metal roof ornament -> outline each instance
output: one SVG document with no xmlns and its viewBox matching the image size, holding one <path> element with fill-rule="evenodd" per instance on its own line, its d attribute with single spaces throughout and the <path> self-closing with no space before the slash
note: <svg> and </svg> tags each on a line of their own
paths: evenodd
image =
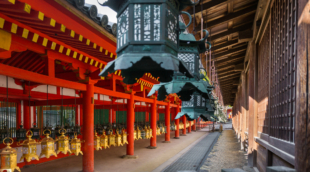
<svg viewBox="0 0 310 172">
<path fill-rule="evenodd" d="M 173 78 L 174 71 L 178 71 L 190 78 L 193 78 L 192 73 L 188 70 L 186 66 L 178 57 L 179 40 L 178 38 L 179 22 L 178 20 L 179 12 L 188 6 L 198 4 L 199 2 L 194 3 L 190 0 L 165 0 L 161 1 L 155 0 L 109 0 L 100 5 L 104 6 L 108 6 L 117 12 L 117 51 L 116 51 L 118 58 L 108 63 L 98 76 L 106 76 L 120 69 L 124 78 L 123 82 L 127 84 L 133 84 L 146 73 L 149 73 L 156 78 L 159 77 L 159 82 L 170 82 Z"/>
</svg>

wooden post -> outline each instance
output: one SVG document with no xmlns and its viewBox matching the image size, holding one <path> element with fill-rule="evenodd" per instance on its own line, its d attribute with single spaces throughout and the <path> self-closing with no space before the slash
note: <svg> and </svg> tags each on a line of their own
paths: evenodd
<svg viewBox="0 0 310 172">
<path fill-rule="evenodd" d="M 176 128 L 175 133 L 175 137 L 173 138 L 178 139 L 179 139 L 179 119 L 176 119 L 175 122 Z M 175 111 L 175 114 L 174 119 L 176 117 L 179 111 L 180 105 L 177 105 L 177 107 Z"/>
<path fill-rule="evenodd" d="M 167 107 L 166 105 L 165 114 L 165 122 L 166 130 L 165 139 L 165 143 L 170 143 L 170 102 L 169 100 Z"/>
<path fill-rule="evenodd" d="M 147 148 L 152 149 L 156 149 L 156 139 L 157 141 L 156 135 L 156 131 L 157 125 L 156 127 L 157 121 L 156 119 L 157 115 L 157 96 L 154 100 L 153 104 L 152 102 L 151 115 L 151 120 L 152 136 L 153 136 L 150 140 L 150 146 Z"/>
<path fill-rule="evenodd" d="M 128 133 L 127 142 L 128 140 L 127 148 L 127 152 L 125 156 L 123 156 L 123 158 L 134 159 L 135 159 L 139 156 L 135 156 L 134 153 L 134 122 L 135 118 L 134 103 L 134 93 L 132 92 L 130 96 L 130 98 L 127 102 L 127 135 Z"/>
<path fill-rule="evenodd" d="M 186 116 L 184 115 L 182 117 L 182 121 L 184 126 L 184 130 L 183 128 L 182 132 L 181 136 L 186 136 Z"/>
<path fill-rule="evenodd" d="M 83 172 L 94 172 L 94 84 L 92 83 L 88 83 L 87 85 L 87 89 L 83 94 L 84 116 L 84 120 L 83 135 L 85 142 L 84 146 L 83 159 Z"/>
</svg>

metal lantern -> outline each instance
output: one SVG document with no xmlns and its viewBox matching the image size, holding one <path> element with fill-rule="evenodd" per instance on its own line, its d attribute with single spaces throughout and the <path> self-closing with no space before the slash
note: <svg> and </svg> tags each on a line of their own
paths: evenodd
<svg viewBox="0 0 310 172">
<path fill-rule="evenodd" d="M 95 150 L 98 150 L 96 151 L 101 150 L 102 150 L 102 148 L 100 144 L 100 137 L 98 136 L 96 131 L 95 130 L 94 141 L 94 146 Z"/>
<path fill-rule="evenodd" d="M 47 122 L 47 126 L 43 128 L 45 129 L 43 130 L 49 130 L 50 131 L 50 135 L 49 136 L 54 139 L 56 138 L 55 130 L 52 129 L 52 125 L 51 127 Z M 43 132 L 43 134 L 44 134 L 44 133 Z"/>
<path fill-rule="evenodd" d="M 81 133 L 81 126 L 80 126 L 77 124 L 76 124 L 73 129 L 74 132 L 78 135 L 82 134 Z"/>
<path fill-rule="evenodd" d="M 104 149 L 109 148 L 111 147 L 108 145 L 108 137 L 105 133 L 105 130 L 103 130 L 102 133 L 103 133 L 100 137 L 100 146 L 104 148 Z"/>
<path fill-rule="evenodd" d="M 120 132 L 116 131 L 116 133 L 115 140 L 116 138 L 115 142 L 117 146 L 123 146 L 122 139 L 122 135 L 118 133 Z"/>
<path fill-rule="evenodd" d="M 70 149 L 69 148 L 69 140 L 68 136 L 64 135 L 66 134 L 66 130 L 64 129 L 60 129 L 59 132 L 59 134 L 61 134 L 56 141 L 57 143 L 57 152 L 55 153 L 59 154 L 61 151 L 63 154 L 67 154 L 69 151 L 70 155 L 72 153 Z"/>
<path fill-rule="evenodd" d="M 122 132 L 122 141 L 123 145 L 128 144 L 127 137 L 128 136 L 126 131 L 123 127 Z"/>
<path fill-rule="evenodd" d="M 157 125 L 156 131 L 156 135 L 161 135 L 161 130 Z"/>
<path fill-rule="evenodd" d="M 1 140 L 2 142 L 5 138 L 9 137 L 9 131 L 6 125 L 5 127 L 4 125 L 3 129 L 0 129 Z"/>
<path fill-rule="evenodd" d="M 113 131 L 114 130 L 110 129 L 110 134 L 108 136 L 108 145 L 111 146 L 113 145 L 114 147 L 116 145 L 115 140 L 115 134 L 114 136 Z"/>
<path fill-rule="evenodd" d="M 49 157 L 53 155 L 56 157 L 57 157 L 57 154 L 56 154 L 54 146 L 55 142 L 53 138 L 52 138 L 48 136 L 52 133 L 51 132 L 50 130 L 44 130 L 43 133 L 46 137 L 43 140 L 42 138 L 41 145 L 41 150 L 40 159 L 43 155 L 47 158 L 51 158 Z"/>
<path fill-rule="evenodd" d="M 141 139 L 146 139 L 146 131 L 147 130 L 143 129 L 141 131 Z"/>
<path fill-rule="evenodd" d="M 98 135 L 102 135 L 104 130 L 103 131 L 103 127 L 99 124 L 97 124 L 95 130 L 96 131 Z"/>
<path fill-rule="evenodd" d="M 187 120 L 192 121 L 205 114 L 206 114 L 206 106 L 208 103 L 206 99 L 199 94 L 200 93 L 195 92 L 191 97 L 190 101 L 182 101 L 182 107 L 181 112 L 179 112 L 175 118 L 176 119 L 178 119 L 184 115 L 186 115 L 187 119 Z M 189 125 L 189 124 L 185 124 L 187 128 Z"/>
<path fill-rule="evenodd" d="M 78 138 L 77 139 L 77 134 L 75 131 L 74 136 L 74 137 L 71 141 L 71 152 L 77 156 L 80 154 L 83 155 L 83 152 L 81 150 L 81 142 L 84 142 L 82 141 Z"/>
<path fill-rule="evenodd" d="M 134 132 L 134 136 L 135 140 L 137 140 L 142 139 L 141 134 L 141 129 L 140 131 L 139 126 L 137 126 L 135 131 Z"/>
<path fill-rule="evenodd" d="M 206 33 L 204 38 L 200 40 L 196 41 L 195 36 L 192 34 L 185 33 L 186 28 L 191 24 L 192 20 L 190 14 L 186 12 L 181 12 L 188 15 L 190 20 L 186 27 L 184 23 L 180 22 L 180 32 L 179 39 L 180 45 L 178 51 L 178 57 L 181 61 L 185 63 L 187 67 L 194 76 L 194 78 L 190 78 L 183 74 L 184 73 L 176 72 L 174 74 L 172 82 L 166 82 L 154 85 L 148 95 L 149 97 L 157 92 L 157 100 L 164 100 L 170 94 L 174 93 L 178 95 L 182 101 L 188 101 L 191 95 L 196 91 L 206 97 L 208 96 L 209 87 L 204 86 L 204 83 L 201 82 L 200 70 L 198 69 L 203 68 L 200 60 L 199 55 L 207 51 L 205 44 L 209 44 L 209 48 L 211 48 L 211 44 L 208 42 L 206 40 L 209 34 L 208 31 L 204 30 L 205 34 Z"/>
<path fill-rule="evenodd" d="M 32 139 L 33 134 L 31 130 L 28 130 L 26 134 L 27 138 L 28 139 L 24 140 L 22 144 L 18 144 L 18 146 L 21 145 L 22 147 L 23 154 L 21 158 L 20 157 L 20 161 L 24 160 L 22 159 L 26 159 L 27 162 L 30 162 L 34 157 L 37 160 L 39 160 L 39 158 L 37 154 L 36 155 L 37 148 L 37 144 L 40 143 L 35 141 L 37 140 Z"/>
<path fill-rule="evenodd" d="M 26 129 L 23 128 L 23 125 L 20 125 L 20 127 L 17 131 L 16 129 L 16 141 L 21 141 L 26 139 L 27 138 L 26 135 L 26 131 L 27 133 Z"/>
<path fill-rule="evenodd" d="M 38 128 L 36 124 L 33 124 L 33 128 L 29 129 L 31 130 L 33 134 L 32 138 L 38 140 L 40 140 L 41 139 L 40 134 L 40 128 Z"/>
<path fill-rule="evenodd" d="M 146 125 L 144 128 L 145 134 L 145 138 L 148 139 L 150 138 L 150 134 L 148 129 Z"/>
<path fill-rule="evenodd" d="M 60 130 L 62 130 L 62 127 L 60 125 L 57 125 L 55 129 L 55 134 L 57 137 L 61 136 L 60 132 L 61 134 Z"/>
<path fill-rule="evenodd" d="M 178 22 L 179 12 L 188 6 L 194 5 L 199 3 L 199 1 L 194 4 L 191 0 L 117 0 L 110 0 L 100 5 L 108 6 L 118 13 L 117 16 L 117 53 L 118 57 L 113 61 L 109 62 L 99 75 L 101 76 L 105 76 L 120 69 L 124 78 L 123 82 L 127 84 L 133 84 L 146 73 L 150 73 L 153 77 L 158 78 L 160 82 L 171 82 L 174 71 L 179 71 L 189 77 L 192 77 L 191 73 L 189 72 L 184 63 L 177 58 L 178 46 Z"/>
<path fill-rule="evenodd" d="M 184 129 L 184 125 L 182 121 L 179 123 L 179 129 Z"/>
<path fill-rule="evenodd" d="M 6 138 L 3 140 L 3 144 L 7 146 L 0 152 L 1 158 L 1 166 L 0 171 L 6 171 L 15 172 L 13 171 L 18 170 L 20 172 L 20 168 L 17 165 L 17 151 L 9 145 L 12 145 L 14 141 L 13 140 L 12 138 Z M 5 140 L 9 139 L 11 142 Z"/>
<path fill-rule="evenodd" d="M 151 131 L 153 131 L 151 127 L 149 126 L 148 125 L 148 129 L 150 136 L 149 134 L 149 139 L 152 138 L 153 138 L 153 132 Z"/>
<path fill-rule="evenodd" d="M 71 126 L 68 124 L 66 124 L 65 127 L 64 127 L 67 132 L 66 131 L 66 135 L 70 138 L 73 138 L 74 136 L 73 126 Z"/>
</svg>

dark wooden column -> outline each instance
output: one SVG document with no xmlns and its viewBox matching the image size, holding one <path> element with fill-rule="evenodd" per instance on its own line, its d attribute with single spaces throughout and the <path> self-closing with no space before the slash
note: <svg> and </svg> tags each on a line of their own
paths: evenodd
<svg viewBox="0 0 310 172">
<path fill-rule="evenodd" d="M 309 96 L 308 92 L 309 86 L 309 59 L 310 42 L 309 44 L 310 36 L 310 28 L 309 13 L 308 0 L 298 0 L 298 6 L 297 45 L 297 66 L 296 97 L 296 109 L 295 132 L 295 167 L 296 171 L 310 171 L 310 127 L 309 108 L 308 104 Z"/>
</svg>

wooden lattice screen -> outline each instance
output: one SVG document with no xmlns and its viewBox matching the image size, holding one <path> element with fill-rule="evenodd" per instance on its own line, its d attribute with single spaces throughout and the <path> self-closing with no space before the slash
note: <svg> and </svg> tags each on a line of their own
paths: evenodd
<svg viewBox="0 0 310 172">
<path fill-rule="evenodd" d="M 296 93 L 296 29 L 297 21 L 296 16 L 297 0 L 275 0 L 271 8 L 271 52 L 270 95 L 270 109 L 271 120 L 270 136 L 289 141 L 294 143 L 294 127 L 295 115 Z"/>
</svg>

